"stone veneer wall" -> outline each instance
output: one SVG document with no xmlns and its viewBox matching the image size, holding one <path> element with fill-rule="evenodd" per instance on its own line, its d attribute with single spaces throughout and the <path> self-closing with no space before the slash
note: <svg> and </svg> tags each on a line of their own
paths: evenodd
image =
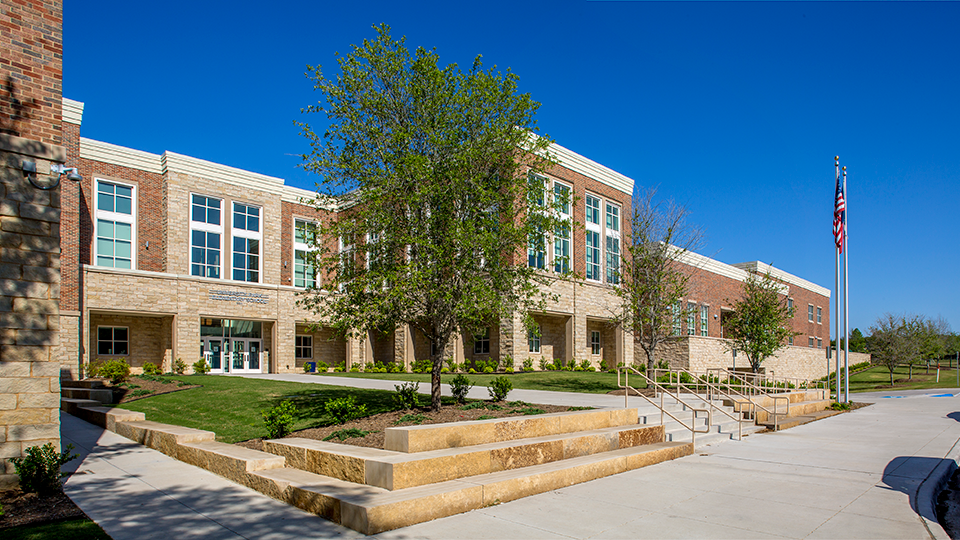
<svg viewBox="0 0 960 540">
<path fill-rule="evenodd" d="M 669 339 L 657 348 L 656 361 L 667 360 L 672 368 L 683 368 L 695 372 L 702 372 L 708 369 L 719 368 L 729 369 L 735 366 L 739 368 L 748 367 L 749 363 L 742 354 L 738 354 L 735 365 L 732 354 L 726 347 L 726 340 L 719 338 L 692 336 L 683 336 Z M 773 372 L 776 377 L 807 379 L 818 379 L 827 374 L 826 354 L 825 349 L 820 349 L 796 346 L 787 346 L 780 350 L 773 356 L 765 360 L 761 366 L 767 374 Z M 642 348 L 636 347 L 636 362 L 645 362 L 646 358 Z"/>
<path fill-rule="evenodd" d="M 21 170 L 22 160 L 33 160 L 36 164 L 38 183 L 51 184 L 54 177 L 49 174 L 51 163 L 61 163 L 66 159 L 63 148 L 0 133 L 0 268 L 0 400 L 0 489 L 14 487 L 18 481 L 9 458 L 22 456 L 26 448 L 51 442 L 59 448 L 59 391 L 60 365 L 55 353 L 58 345 L 60 277 L 59 264 L 60 240 L 59 234 L 60 204 L 59 188 L 43 191 L 32 186 Z"/>
</svg>

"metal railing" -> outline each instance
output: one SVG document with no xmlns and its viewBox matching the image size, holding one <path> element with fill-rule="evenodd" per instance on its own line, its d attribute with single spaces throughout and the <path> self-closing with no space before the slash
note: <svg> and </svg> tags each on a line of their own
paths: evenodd
<svg viewBox="0 0 960 540">
<path fill-rule="evenodd" d="M 692 445 L 696 448 L 695 437 L 697 433 L 709 433 L 712 423 L 712 415 L 709 409 L 694 408 L 677 396 L 671 395 L 677 402 L 691 411 L 692 415 L 690 426 L 664 408 L 664 395 L 667 394 L 659 383 L 651 379 L 644 374 L 630 366 L 620 366 L 617 370 L 619 388 L 624 389 L 624 407 L 628 407 L 628 398 L 632 390 L 636 396 L 641 397 L 652 405 L 659 408 L 661 413 L 661 425 L 664 425 L 664 413 L 691 432 Z M 631 371 L 643 378 L 649 387 L 652 386 L 659 391 L 660 399 L 659 405 L 629 385 L 629 375 Z M 696 420 L 698 411 L 707 413 L 708 419 L 705 431 L 697 431 Z M 624 373 L 624 384 L 620 384 L 621 373 Z"/>
<path fill-rule="evenodd" d="M 738 394 L 745 400 L 750 402 L 755 412 L 759 408 L 773 418 L 775 431 L 779 429 L 779 416 L 789 417 L 790 397 L 773 394 L 747 380 L 740 373 L 721 368 L 707 369 L 706 377 L 708 381 L 714 372 L 719 384 L 726 385 L 729 389 Z M 765 406 L 757 402 L 757 398 L 765 398 L 774 402 L 772 411 Z M 785 404 L 785 412 L 779 412 L 778 400 L 783 400 Z M 746 390 L 746 395 L 735 388 L 740 387 Z M 726 375 L 726 379 L 721 379 L 722 375 Z"/>
</svg>

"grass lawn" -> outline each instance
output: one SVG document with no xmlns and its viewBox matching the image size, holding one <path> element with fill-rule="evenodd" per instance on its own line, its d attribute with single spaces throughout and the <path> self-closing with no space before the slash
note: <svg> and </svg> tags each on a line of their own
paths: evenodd
<svg viewBox="0 0 960 540">
<path fill-rule="evenodd" d="M 112 539 L 96 523 L 88 519 L 77 519 L 38 525 L 25 525 L 0 531 L 0 536 L 6 540 L 38 540 L 59 539 L 82 540 L 108 540 Z"/>
<path fill-rule="evenodd" d="M 616 373 L 593 372 L 535 371 L 531 372 L 508 374 L 465 374 L 478 387 L 489 386 L 492 379 L 501 376 L 507 376 L 515 389 L 556 391 L 586 393 L 606 393 L 618 389 Z M 429 386 L 430 374 L 401 373 L 328 373 L 316 374 L 320 377 L 340 377 L 422 382 Z M 631 385 L 635 388 L 645 388 L 646 384 L 638 376 L 631 379 Z M 441 376 L 441 383 L 447 383 L 457 374 L 445 374 Z M 421 390 L 426 385 L 421 384 Z"/>
<path fill-rule="evenodd" d="M 366 390 L 305 383 L 294 383 L 224 376 L 204 375 L 173 376 L 165 378 L 185 381 L 189 384 L 201 384 L 201 388 L 190 389 L 146 398 L 121 405 L 123 409 L 144 412 L 149 420 L 216 432 L 219 441 L 230 443 L 266 436 L 267 432 L 260 411 L 271 408 L 286 399 L 293 401 L 298 411 L 293 430 L 325 426 L 333 422 L 325 412 L 324 405 L 328 400 L 352 395 L 372 414 L 393 410 L 393 392 L 378 390 Z"/>
<path fill-rule="evenodd" d="M 939 388 L 957 388 L 957 369 L 941 369 L 940 380 L 938 384 L 935 366 L 932 366 L 928 375 L 924 365 L 915 365 L 913 369 L 913 377 L 912 381 L 896 382 L 891 388 L 890 383 L 890 371 L 884 366 L 876 366 L 850 376 L 850 392 L 863 392 L 881 390 L 932 389 Z M 906 365 L 896 367 L 894 374 L 894 380 L 907 379 L 910 371 Z"/>
</svg>

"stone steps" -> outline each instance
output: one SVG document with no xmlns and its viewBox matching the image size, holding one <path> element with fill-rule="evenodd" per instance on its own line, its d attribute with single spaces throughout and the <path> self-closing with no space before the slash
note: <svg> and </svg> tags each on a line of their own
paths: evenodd
<svg viewBox="0 0 960 540">
<path fill-rule="evenodd" d="M 390 490 L 403 489 L 477 475 L 518 468 L 657 442 L 665 440 L 663 426 L 645 426 L 635 424 L 483 444 L 411 453 L 357 447 L 307 439 L 290 438 L 264 441 L 265 451 L 286 457 L 289 466 L 343 480 L 380 487 Z"/>
<path fill-rule="evenodd" d="M 61 379 L 61 388 L 99 389 L 107 388 L 102 380 L 93 379 L 83 380 L 77 380 Z"/>
<path fill-rule="evenodd" d="M 837 411 L 826 409 L 808 414 L 793 416 L 785 420 L 780 421 L 777 426 L 772 422 L 762 423 L 761 426 L 771 430 L 782 430 L 787 429 L 839 414 L 843 411 Z"/>
<path fill-rule="evenodd" d="M 101 404 L 109 404 L 113 403 L 113 391 L 106 388 L 83 388 L 61 387 L 61 397 L 72 399 L 84 399 L 97 401 Z"/>
</svg>

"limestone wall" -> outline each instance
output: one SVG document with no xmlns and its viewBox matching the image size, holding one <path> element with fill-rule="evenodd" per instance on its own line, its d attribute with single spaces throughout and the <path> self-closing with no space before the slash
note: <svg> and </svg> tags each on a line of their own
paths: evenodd
<svg viewBox="0 0 960 540">
<path fill-rule="evenodd" d="M 743 354 L 739 353 L 736 360 L 725 345 L 726 340 L 720 338 L 693 336 L 681 336 L 666 340 L 657 350 L 656 361 L 667 360 L 672 368 L 682 368 L 697 372 L 715 368 L 736 369 L 748 367 L 749 363 Z M 765 360 L 761 366 L 766 373 L 781 377 L 805 379 L 818 379 L 827 374 L 826 353 L 824 349 L 795 346 L 786 346 L 778 351 L 775 355 Z M 645 363 L 645 355 L 638 345 L 636 360 Z"/>
</svg>

